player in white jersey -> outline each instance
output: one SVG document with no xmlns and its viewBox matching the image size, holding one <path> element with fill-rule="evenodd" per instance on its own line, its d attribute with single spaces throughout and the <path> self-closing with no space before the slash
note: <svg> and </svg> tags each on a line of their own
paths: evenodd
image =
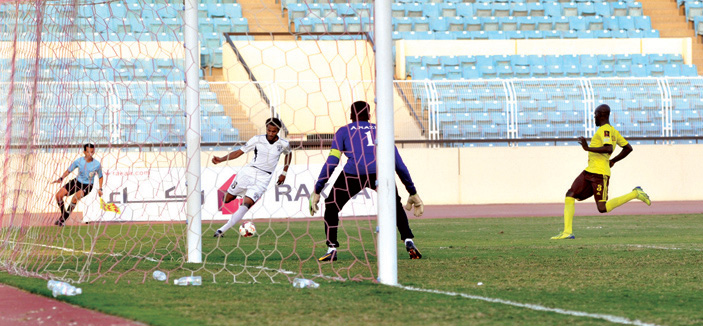
<svg viewBox="0 0 703 326">
<path fill-rule="evenodd" d="M 228 189 L 224 199 L 224 203 L 229 203 L 237 197 L 242 197 L 243 201 L 238 209 L 231 217 L 229 221 L 215 232 L 214 237 L 220 237 L 230 228 L 243 218 L 246 213 L 265 192 L 278 163 L 281 154 L 285 154 L 283 171 L 278 178 L 277 185 L 283 184 L 286 178 L 287 171 L 292 159 L 291 148 L 288 141 L 279 137 L 278 134 L 282 125 L 278 118 L 268 118 L 266 122 L 266 134 L 254 136 L 241 148 L 222 157 L 213 157 L 212 162 L 216 164 L 237 158 L 250 151 L 254 151 L 254 157 L 252 161 L 239 171 Z"/>
</svg>

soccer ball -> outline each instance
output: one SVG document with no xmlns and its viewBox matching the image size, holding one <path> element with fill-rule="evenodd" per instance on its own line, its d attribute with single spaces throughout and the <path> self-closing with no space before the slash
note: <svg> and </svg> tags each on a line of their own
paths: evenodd
<svg viewBox="0 0 703 326">
<path fill-rule="evenodd" d="M 256 234 L 256 229 L 253 223 L 251 222 L 245 222 L 240 225 L 239 230 L 240 235 L 244 237 L 250 237 Z"/>
</svg>

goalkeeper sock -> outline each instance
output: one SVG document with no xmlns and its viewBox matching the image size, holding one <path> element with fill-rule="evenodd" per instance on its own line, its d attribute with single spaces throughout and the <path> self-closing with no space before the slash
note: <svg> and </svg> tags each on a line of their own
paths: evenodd
<svg viewBox="0 0 703 326">
<path fill-rule="evenodd" d="M 60 209 L 60 211 L 63 217 L 65 210 L 65 204 L 63 200 L 58 200 L 57 203 Z"/>
<path fill-rule="evenodd" d="M 566 197 L 565 199 L 564 216 L 564 233 L 568 233 L 569 234 L 573 233 L 572 228 L 572 224 L 575 211 L 575 199 L 572 197 Z"/>
<path fill-rule="evenodd" d="M 75 208 L 76 204 L 76 203 L 71 202 L 66 210 L 64 211 L 62 221 L 64 221 L 68 220 L 69 217 L 74 208 Z"/>
<path fill-rule="evenodd" d="M 409 238 L 407 239 L 405 239 L 405 244 L 409 243 L 413 243 L 413 239 Z"/>
<path fill-rule="evenodd" d="M 225 232 L 232 227 L 244 217 L 249 208 L 247 206 L 241 205 L 235 213 L 233 213 L 229 221 L 219 229 L 220 231 Z"/>
<path fill-rule="evenodd" d="M 327 253 L 330 253 L 337 250 L 336 247 L 328 247 Z"/>
<path fill-rule="evenodd" d="M 636 198 L 637 198 L 637 191 L 633 191 L 625 195 L 615 198 L 612 199 L 606 202 L 606 208 L 607 212 L 609 212 L 618 207 Z"/>
</svg>

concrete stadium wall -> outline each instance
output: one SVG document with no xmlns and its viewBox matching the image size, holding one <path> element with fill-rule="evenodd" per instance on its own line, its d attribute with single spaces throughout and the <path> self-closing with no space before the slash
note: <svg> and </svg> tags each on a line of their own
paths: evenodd
<svg viewBox="0 0 703 326">
<path fill-rule="evenodd" d="M 400 153 L 409 169 L 420 194 L 426 204 L 435 205 L 520 203 L 560 203 L 573 180 L 587 166 L 587 154 L 578 146 L 561 147 L 502 147 L 460 148 L 401 148 Z M 634 145 L 634 150 L 627 158 L 613 167 L 610 188 L 610 197 L 622 195 L 636 186 L 642 186 L 650 195 L 653 201 L 703 200 L 703 188 L 699 185 L 703 177 L 703 145 Z M 54 195 L 60 185 L 51 184 L 81 153 L 77 150 L 69 155 L 39 154 L 29 157 L 13 156 L 6 167 L 7 177 L 4 194 L 6 198 L 5 213 L 15 207 L 33 212 L 55 212 Z M 186 166 L 184 153 L 162 152 L 130 152 L 98 149 L 96 157 L 102 161 L 104 172 L 109 173 L 113 169 L 148 168 L 180 168 Z M 294 151 L 294 164 L 303 167 L 322 164 L 327 156 L 328 150 Z M 202 152 L 201 163 L 203 169 L 213 165 L 210 161 L 213 155 L 221 156 L 227 152 Z M 253 154 L 228 162 L 228 166 L 243 166 L 251 159 Z M 21 166 L 31 167 L 29 173 L 15 174 L 10 172 Z M 407 194 L 401 183 L 397 180 L 401 196 L 406 198 Z M 320 171 L 316 167 L 315 176 Z"/>
<path fill-rule="evenodd" d="M 549 55 L 624 54 L 681 54 L 685 64 L 692 64 L 692 38 L 647 38 L 645 39 L 558 39 L 536 40 L 457 40 L 450 42 L 439 40 L 402 40 L 396 41 L 396 77 L 405 76 L 405 57 L 413 56 L 506 55 Z"/>
</svg>

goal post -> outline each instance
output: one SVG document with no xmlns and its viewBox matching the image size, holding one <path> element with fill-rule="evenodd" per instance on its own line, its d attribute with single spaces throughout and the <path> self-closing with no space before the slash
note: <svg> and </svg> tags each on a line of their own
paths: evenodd
<svg viewBox="0 0 703 326">
<path fill-rule="evenodd" d="M 201 154 L 200 144 L 201 140 L 199 83 L 200 55 L 198 44 L 198 0 L 185 0 L 184 28 L 185 40 L 185 70 L 186 84 L 185 88 L 186 96 L 186 153 L 187 171 L 186 175 L 187 193 L 187 202 L 186 206 L 187 220 L 187 263 L 202 263 L 202 236 L 201 207 L 202 203 L 201 196 L 201 166 L 200 162 Z"/>
<path fill-rule="evenodd" d="M 393 95 L 393 75 L 391 6 L 389 1 L 375 1 L 375 10 L 376 86 L 377 135 L 378 207 L 378 219 L 379 231 L 377 249 L 378 253 L 378 279 L 380 283 L 388 285 L 397 285 L 396 215 L 395 184 L 394 116 Z"/>
</svg>

